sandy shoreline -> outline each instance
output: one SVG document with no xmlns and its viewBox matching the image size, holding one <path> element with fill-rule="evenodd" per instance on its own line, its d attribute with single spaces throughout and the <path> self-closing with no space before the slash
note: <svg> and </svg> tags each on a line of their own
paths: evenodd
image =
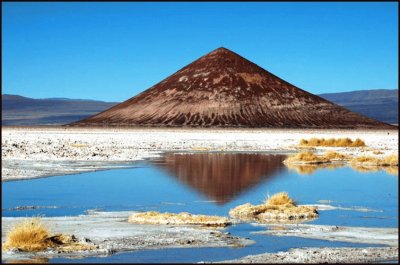
<svg viewBox="0 0 400 265">
<path fill-rule="evenodd" d="M 358 137 L 365 141 L 368 148 L 335 148 L 333 149 L 353 156 L 364 155 L 372 155 L 372 150 L 378 150 L 382 152 L 381 156 L 393 154 L 398 152 L 398 130 L 331 130 L 265 129 L 184 129 L 162 128 L 81 128 L 59 127 L 2 127 L 2 134 L 2 181 L 68 174 L 111 168 L 120 162 L 137 161 L 156 157 L 165 151 L 218 151 L 273 152 L 288 153 L 297 151 L 297 145 L 301 139 L 307 139 L 312 137 L 327 138 L 349 137 L 353 140 Z M 47 168 L 43 170 L 43 166 L 31 167 L 32 163 L 44 164 L 51 163 L 54 170 Z M 317 148 L 321 152 L 330 148 Z M 95 162 L 89 168 L 87 162 Z"/>
</svg>

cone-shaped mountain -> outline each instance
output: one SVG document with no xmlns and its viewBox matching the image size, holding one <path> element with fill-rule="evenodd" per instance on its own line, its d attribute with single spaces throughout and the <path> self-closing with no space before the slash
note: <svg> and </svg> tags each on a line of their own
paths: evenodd
<svg viewBox="0 0 400 265">
<path fill-rule="evenodd" d="M 393 128 L 392 126 L 355 113 L 292 85 L 228 49 L 218 48 L 195 61 L 140 94 L 98 114 L 70 125 L 97 126 L 156 126 L 163 127 L 167 126 L 176 127 L 260 127 L 291 128 Z"/>
</svg>

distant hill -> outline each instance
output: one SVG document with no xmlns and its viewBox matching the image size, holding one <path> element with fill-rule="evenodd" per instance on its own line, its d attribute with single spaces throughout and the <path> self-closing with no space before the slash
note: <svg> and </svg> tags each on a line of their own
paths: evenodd
<svg viewBox="0 0 400 265">
<path fill-rule="evenodd" d="M 339 105 L 343 106 L 354 112 L 356 112 L 375 119 L 392 124 L 398 124 L 398 89 L 389 90 L 383 89 L 378 89 L 376 90 L 366 90 L 356 91 L 337 93 L 332 93 L 320 94 L 319 96 L 324 98 Z"/>
<path fill-rule="evenodd" d="M 113 102 L 107 102 L 90 100 L 59 98 L 35 99 L 16 95 L 2 94 L 2 125 L 57 125 L 64 124 L 79 120 L 104 110 L 113 106 L 117 103 Z"/>
<path fill-rule="evenodd" d="M 57 125 L 64 124 L 80 120 L 107 109 L 117 104 L 117 102 L 108 102 L 80 99 L 57 98 L 37 99 L 29 98 L 21 96 L 4 94 L 2 97 L 2 125 Z M 351 110 L 381 121 L 393 124 L 397 124 L 398 120 L 398 89 L 392 90 L 365 90 L 348 92 L 320 94 L 320 96 L 328 100 L 345 107 Z"/>
</svg>

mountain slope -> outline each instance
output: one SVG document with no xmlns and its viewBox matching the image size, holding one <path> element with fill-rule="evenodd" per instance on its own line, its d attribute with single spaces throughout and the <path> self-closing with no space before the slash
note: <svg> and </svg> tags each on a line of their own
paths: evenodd
<svg viewBox="0 0 400 265">
<path fill-rule="evenodd" d="M 104 110 L 116 104 L 112 102 L 106 102 L 91 100 L 57 99 L 36 99 L 14 95 L 2 94 L 2 125 L 59 125 L 76 121 L 84 118 Z"/>
<path fill-rule="evenodd" d="M 350 110 L 364 115 L 381 121 L 393 124 L 398 124 L 398 89 L 388 90 L 382 89 L 377 90 L 366 90 L 346 92 L 336 93 L 332 93 L 320 94 L 321 97 L 333 102 L 346 108 Z"/>
<path fill-rule="evenodd" d="M 103 112 L 70 125 L 75 126 L 131 126 L 184 127 L 258 127 L 281 128 L 393 128 L 389 125 L 369 118 L 350 111 L 326 100 L 296 87 L 265 70 L 235 53 L 225 48 L 219 48 L 191 63 L 169 77 L 138 95 Z"/>
</svg>

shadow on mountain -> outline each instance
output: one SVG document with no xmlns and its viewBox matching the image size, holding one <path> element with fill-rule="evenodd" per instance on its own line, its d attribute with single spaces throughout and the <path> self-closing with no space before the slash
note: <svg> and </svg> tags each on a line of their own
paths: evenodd
<svg viewBox="0 0 400 265">
<path fill-rule="evenodd" d="M 214 200 L 217 204 L 224 204 L 230 201 L 240 193 L 245 191 L 265 180 L 269 179 L 278 174 L 284 167 L 282 161 L 287 157 L 283 155 L 233 153 L 196 153 L 187 154 L 183 153 L 177 154 L 167 154 L 159 160 L 151 162 L 156 166 L 166 171 L 171 175 L 175 177 L 181 182 L 193 188 L 203 194 L 207 196 L 210 200 Z"/>
</svg>

